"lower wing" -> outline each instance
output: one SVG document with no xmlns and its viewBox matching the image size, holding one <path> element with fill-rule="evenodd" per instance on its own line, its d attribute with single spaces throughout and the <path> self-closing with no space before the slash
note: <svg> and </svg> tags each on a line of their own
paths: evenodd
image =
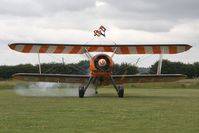
<svg viewBox="0 0 199 133">
<path fill-rule="evenodd" d="M 76 83 L 85 84 L 87 83 L 90 76 L 88 75 L 74 75 L 56 74 L 46 74 L 28 73 L 19 73 L 13 75 L 13 78 L 21 80 L 39 82 L 51 82 L 70 83 Z M 158 75 L 152 74 L 146 74 L 144 75 L 112 75 L 113 79 L 115 80 L 116 84 L 120 84 L 137 83 L 156 82 L 171 82 L 186 78 L 186 75 L 178 74 L 162 74 Z M 107 77 L 107 78 L 103 80 L 103 85 L 107 85 L 111 84 L 111 82 L 110 78 Z"/>
<path fill-rule="evenodd" d="M 186 75 L 178 74 L 162 74 L 158 75 L 154 74 L 145 74 L 143 75 L 112 75 L 113 79 L 115 80 L 116 84 L 120 84 L 133 83 L 139 83 L 154 82 L 170 82 L 177 81 L 183 79 L 187 78 L 186 77 Z"/>
<path fill-rule="evenodd" d="M 52 82 L 69 83 L 76 83 L 85 84 L 87 83 L 90 76 L 88 75 L 73 75 L 57 74 L 46 74 L 30 73 L 18 73 L 13 75 L 13 78 L 26 81 L 43 82 Z"/>
</svg>

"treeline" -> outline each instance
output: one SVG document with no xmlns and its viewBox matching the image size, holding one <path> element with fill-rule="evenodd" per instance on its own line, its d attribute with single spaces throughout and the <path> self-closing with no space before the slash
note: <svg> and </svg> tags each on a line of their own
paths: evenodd
<svg viewBox="0 0 199 133">
<path fill-rule="evenodd" d="M 81 61 L 78 63 L 67 64 L 57 63 L 45 63 L 41 64 L 41 69 L 43 74 L 72 74 L 85 75 L 89 74 L 90 68 L 89 70 L 90 64 L 90 62 L 88 61 Z M 21 65 L 12 66 L 8 66 L 6 65 L 0 66 L 0 80 L 3 80 L 11 78 L 13 74 L 18 73 L 39 73 L 39 67 L 38 65 L 26 64 L 19 64 Z M 137 74 L 138 72 L 138 71 L 137 67 L 130 65 L 126 63 L 120 64 L 122 65 L 116 64 L 114 65 L 113 74 L 119 75 L 124 74 Z"/>
<path fill-rule="evenodd" d="M 192 78 L 199 77 L 199 62 L 196 62 L 192 64 L 185 64 L 181 62 L 172 62 L 168 60 L 163 60 L 162 65 L 162 69 L 161 73 L 164 74 L 184 74 L 188 76 L 188 78 Z M 154 74 L 158 71 L 157 70 L 158 62 L 157 62 L 151 66 L 150 69 L 149 73 Z"/>
<path fill-rule="evenodd" d="M 55 63 L 47 63 L 41 64 L 42 73 L 49 74 L 74 74 L 85 75 L 89 74 L 89 68 L 90 66 L 89 61 L 81 61 L 78 63 L 67 64 Z M 162 74 L 184 74 L 188 76 L 188 78 L 192 78 L 199 77 L 199 62 L 198 62 L 191 64 L 185 64 L 181 62 L 172 62 L 168 60 L 163 60 L 162 65 Z M 26 64 L 19 64 L 21 65 L 12 66 L 8 66 L 6 65 L 0 66 L 0 80 L 3 80 L 11 78 L 13 74 L 18 73 L 39 73 L 39 67 L 38 65 Z M 158 62 L 155 62 L 149 69 L 147 68 L 138 68 L 135 66 L 126 63 L 120 64 L 115 64 L 113 70 L 113 74 L 116 75 L 123 75 L 127 74 L 128 75 L 132 74 L 145 73 L 156 74 L 157 70 Z"/>
</svg>

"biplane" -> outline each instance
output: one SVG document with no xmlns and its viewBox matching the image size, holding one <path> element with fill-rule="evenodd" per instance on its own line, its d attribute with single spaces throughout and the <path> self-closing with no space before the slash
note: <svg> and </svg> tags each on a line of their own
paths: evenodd
<svg viewBox="0 0 199 133">
<path fill-rule="evenodd" d="M 112 58 L 116 54 L 124 55 L 135 54 L 175 54 L 183 52 L 189 50 L 192 46 L 185 44 L 62 44 L 40 43 L 13 43 L 8 46 L 13 50 L 24 53 L 31 53 L 64 54 L 85 54 L 89 56 L 90 60 L 90 74 L 86 75 L 77 75 L 55 74 L 28 73 L 17 73 L 12 76 L 16 79 L 28 81 L 45 82 L 73 83 L 80 83 L 79 90 L 79 97 L 83 98 L 86 91 L 90 84 L 94 84 L 96 95 L 97 93 L 97 88 L 102 85 L 108 85 L 112 84 L 115 89 L 119 98 L 124 96 L 124 89 L 123 84 L 133 83 L 158 82 L 166 82 L 175 81 L 186 78 L 186 75 L 178 74 L 163 74 L 159 73 L 155 74 L 133 75 L 112 75 L 113 65 L 114 63 Z M 94 36 L 98 37 L 102 36 L 105 37 L 106 28 L 102 25 L 99 29 L 94 31 Z M 97 54 L 93 56 L 90 53 L 93 52 L 97 52 Z M 110 56 L 105 52 L 111 52 L 113 56 Z"/>
</svg>

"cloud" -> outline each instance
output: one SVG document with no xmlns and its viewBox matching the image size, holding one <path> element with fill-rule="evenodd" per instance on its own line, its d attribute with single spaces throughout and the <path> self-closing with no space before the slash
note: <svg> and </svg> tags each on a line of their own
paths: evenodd
<svg viewBox="0 0 199 133">
<path fill-rule="evenodd" d="M 25 17 L 42 17 L 48 15 L 52 16 L 51 15 L 62 12 L 76 12 L 84 10 L 91 7 L 95 6 L 95 1 L 91 0 L 80 0 L 82 1 L 76 0 L 64 0 L 60 1 L 52 0 L 16 0 L 11 2 L 8 0 L 1 0 L 0 3 L 0 14 L 3 15 L 7 15 Z"/>
<path fill-rule="evenodd" d="M 153 0 L 149 1 L 145 0 L 123 0 L 125 1 L 117 0 L 97 0 L 99 1 L 91 0 L 63 0 L 58 2 L 55 0 L 17 0 L 10 2 L 7 0 L 0 0 L 0 16 L 8 16 L 13 17 L 17 19 L 26 18 L 28 22 L 35 18 L 34 22 L 40 25 L 48 27 L 61 28 L 74 28 L 84 30 L 88 29 L 90 24 L 107 23 L 114 25 L 122 29 L 131 29 L 147 31 L 154 32 L 167 32 L 171 30 L 174 26 L 178 24 L 184 19 L 190 19 L 190 21 L 199 17 L 199 9 L 197 6 L 199 2 L 194 0 L 187 1 L 187 0 L 174 0 L 163 1 Z M 32 18 L 29 21 L 28 18 Z"/>
<path fill-rule="evenodd" d="M 107 29 L 107 36 L 118 43 L 188 43 L 196 46 L 187 54 L 178 55 L 184 58 L 180 58 L 167 57 L 169 58 L 184 61 L 185 58 L 192 62 L 198 61 L 197 51 L 198 49 L 197 45 L 199 42 L 199 33 L 197 29 L 199 28 L 199 8 L 197 8 L 199 2 L 195 0 L 169 0 L 165 1 L 151 0 L 104 0 L 64 0 L 60 1 L 50 0 L 14 0 L 16 1 L 1 0 L 0 3 L 0 48 L 1 57 L 6 57 L 6 59 L 1 59 L 0 64 L 16 64 L 25 62 L 38 63 L 33 56 L 29 59 L 22 54 L 14 51 L 12 55 L 8 53 L 12 52 L 8 49 L 7 44 L 13 42 L 38 42 L 61 43 L 84 43 L 93 37 L 93 30 L 98 28 L 100 25 L 104 25 Z M 151 63 L 142 63 L 146 65 Z"/>
<path fill-rule="evenodd" d="M 20 16 L 30 17 L 35 16 L 40 16 L 42 12 L 42 6 L 38 3 L 36 1 L 30 0 L 16 0 L 11 2 L 8 0 L 1 0 L 0 3 L 0 14 L 3 15 Z"/>
<path fill-rule="evenodd" d="M 199 16 L 198 11 L 199 13 L 199 8 L 196 6 L 199 5 L 199 1 L 191 0 L 190 1 L 184 0 L 169 0 L 165 1 L 151 0 L 150 1 L 146 0 L 122 0 L 124 1 L 118 0 L 104 0 L 107 9 L 103 9 L 105 13 L 108 9 L 112 12 L 107 12 L 107 14 L 104 13 L 106 17 L 107 18 L 115 20 L 113 23 L 117 25 L 118 27 L 123 28 L 142 30 L 146 31 L 159 32 L 166 32 L 170 31 L 173 27 L 181 22 L 181 20 L 186 19 L 190 19 L 190 21 L 198 18 Z"/>
<path fill-rule="evenodd" d="M 93 0 L 64 0 L 60 1 L 50 0 L 37 0 L 37 2 L 41 4 L 44 8 L 47 11 L 52 13 L 53 12 L 71 11 L 75 11 L 75 12 L 84 10 L 85 9 L 90 8 L 95 6 L 95 1 Z"/>
<path fill-rule="evenodd" d="M 145 19 L 149 18 L 154 19 L 161 19 L 159 18 L 165 19 L 163 18 L 170 19 L 189 18 L 198 18 L 199 16 L 198 11 L 199 13 L 199 9 L 197 5 L 199 5 L 199 1 L 193 0 L 188 0 L 190 1 L 184 0 L 168 0 L 164 1 L 154 0 L 147 1 L 149 0 L 122 0 L 124 1 L 118 0 L 104 0 L 104 2 L 105 2 L 121 11 L 121 12 L 125 13 L 129 12 L 133 14 L 143 14 L 139 16 L 141 17 L 139 18 L 145 18 Z"/>
</svg>

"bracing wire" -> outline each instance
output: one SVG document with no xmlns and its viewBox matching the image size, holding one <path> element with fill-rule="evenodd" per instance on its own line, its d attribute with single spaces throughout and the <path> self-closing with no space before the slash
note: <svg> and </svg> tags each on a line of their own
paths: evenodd
<svg viewBox="0 0 199 133">
<path fill-rule="evenodd" d="M 86 71 L 84 70 L 80 67 L 76 66 L 78 68 L 70 67 L 82 73 L 83 73 Z M 59 58 L 55 56 L 48 54 L 47 55 L 57 60 L 62 62 L 62 59 Z M 85 43 L 83 44 L 87 44 L 92 41 L 95 37 L 92 38 L 88 41 Z M 53 67 L 49 69 L 44 72 L 45 73 L 46 73 L 52 70 L 53 69 L 55 68 Z M 88 59 L 90 58 L 86 55 L 86 56 Z M 64 59 L 65 59 L 65 58 L 64 57 Z"/>
<path fill-rule="evenodd" d="M 153 55 L 152 54 L 147 56 L 144 55 L 138 58 L 137 61 L 134 63 L 134 61 L 133 62 L 127 63 L 127 65 L 132 65 L 132 63 L 134 63 L 133 65 L 134 67 L 134 65 L 137 66 L 138 63 L 144 61 L 145 59 Z M 130 67 L 132 66 L 128 66 L 125 68 L 117 72 L 115 74 L 118 74 L 119 72 L 124 71 Z M 145 56 L 145 57 L 144 57 Z M 143 57 L 143 58 L 142 57 Z M 142 59 L 141 58 L 142 58 Z"/>
<path fill-rule="evenodd" d="M 75 69 L 75 70 L 80 72 L 83 73 L 85 72 L 83 69 L 77 66 L 75 67 L 69 66 L 70 68 Z M 45 73 L 46 73 L 54 69 L 56 67 L 53 67 L 49 69 L 44 72 Z M 51 57 L 52 57 L 52 56 L 51 55 Z"/>
</svg>

